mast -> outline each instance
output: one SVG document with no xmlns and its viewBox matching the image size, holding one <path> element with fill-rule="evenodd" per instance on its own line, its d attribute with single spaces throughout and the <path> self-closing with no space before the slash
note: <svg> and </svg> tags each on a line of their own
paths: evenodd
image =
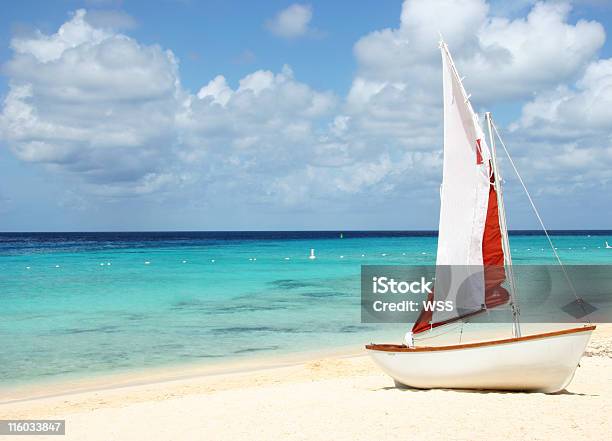
<svg viewBox="0 0 612 441">
<path fill-rule="evenodd" d="M 485 117 L 487 124 L 491 150 L 491 160 L 493 172 L 495 177 L 494 184 L 497 196 L 499 215 L 499 221 L 502 239 L 502 246 L 504 253 L 504 262 L 509 276 L 510 290 L 510 303 L 512 311 L 513 321 L 513 333 L 514 337 L 521 337 L 521 332 L 519 318 L 520 314 L 516 292 L 515 282 L 513 274 L 511 252 L 509 243 L 508 234 L 502 188 L 502 180 L 497 162 L 495 140 L 493 136 L 492 121 L 491 112 L 486 112 Z"/>
</svg>

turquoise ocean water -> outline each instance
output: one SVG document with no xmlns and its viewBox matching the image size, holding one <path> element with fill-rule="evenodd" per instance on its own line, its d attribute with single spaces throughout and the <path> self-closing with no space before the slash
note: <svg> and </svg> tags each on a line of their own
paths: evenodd
<svg viewBox="0 0 612 441">
<path fill-rule="evenodd" d="M 360 265 L 365 264 L 435 264 L 436 237 L 433 233 L 363 232 L 331 232 L 299 233 L 279 232 L 272 233 L 0 233 L 0 339 L 1 343 L 0 384 L 8 385 L 179 364 L 206 363 L 264 355 L 330 348 L 379 340 L 382 335 L 397 335 L 399 340 L 406 327 L 402 325 L 360 324 Z M 605 249 L 604 240 L 612 241 L 612 232 L 557 232 L 552 237 L 563 260 L 569 264 L 612 264 L 612 249 Z M 514 263 L 555 263 L 544 236 L 524 233 L 510 235 Z M 316 260 L 308 259 L 311 247 L 315 249 Z"/>
</svg>

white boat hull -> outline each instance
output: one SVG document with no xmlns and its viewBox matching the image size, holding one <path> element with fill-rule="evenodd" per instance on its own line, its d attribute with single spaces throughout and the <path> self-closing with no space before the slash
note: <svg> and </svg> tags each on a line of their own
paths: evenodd
<svg viewBox="0 0 612 441">
<path fill-rule="evenodd" d="M 365 346 L 376 363 L 399 384 L 421 389 L 440 388 L 514 390 L 553 393 L 563 390 L 571 381 L 595 326 L 586 327 L 510 339 L 462 345 L 422 348 L 409 348 L 397 345 L 371 345 Z"/>
</svg>

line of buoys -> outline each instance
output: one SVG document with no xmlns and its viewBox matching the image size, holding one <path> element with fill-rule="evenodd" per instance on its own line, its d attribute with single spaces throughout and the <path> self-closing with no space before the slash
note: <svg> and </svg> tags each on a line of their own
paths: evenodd
<svg viewBox="0 0 612 441">
<path fill-rule="evenodd" d="M 314 260 L 317 258 L 315 254 L 315 250 L 316 249 L 312 248 L 308 257 L 310 260 Z M 99 265 L 102 266 L 112 266 L 111 262 L 100 262 Z M 387 257 L 389 253 L 381 253 L 381 257 Z M 144 265 L 150 265 L 152 261 L 144 261 Z M 256 261 L 258 258 L 253 257 L 248 259 L 251 261 Z M 291 260 L 291 257 L 284 257 L 283 260 L 287 261 Z M 61 268 L 61 264 L 57 264 L 53 266 L 56 268 Z M 606 248 L 612 248 L 606 240 Z M 215 264 L 216 260 L 215 259 L 211 259 L 210 262 Z M 583 245 L 582 250 L 586 250 L 589 248 Z M 185 264 L 189 262 L 185 260 L 182 260 L 181 263 Z M 402 256 L 406 256 L 408 254 L 406 252 L 402 252 Z M 339 258 L 344 259 L 346 255 L 340 255 Z M 32 266 L 26 266 L 25 269 L 30 270 Z M 427 255 L 427 252 L 421 252 L 421 255 Z M 603 246 L 597 246 L 596 249 L 601 249 Z M 568 247 L 567 250 L 573 250 L 573 247 Z M 532 251 L 532 248 L 527 248 L 526 251 Z M 540 251 L 545 251 L 545 248 L 540 248 Z M 553 248 L 556 250 L 559 250 L 558 246 Z M 362 257 L 366 257 L 365 253 L 360 256 Z M 519 250 L 514 249 L 515 252 Z"/>
</svg>

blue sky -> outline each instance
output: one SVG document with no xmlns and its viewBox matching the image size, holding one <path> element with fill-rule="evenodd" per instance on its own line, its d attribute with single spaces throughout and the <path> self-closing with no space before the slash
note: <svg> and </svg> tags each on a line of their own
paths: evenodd
<svg viewBox="0 0 612 441">
<path fill-rule="evenodd" d="M 492 110 L 548 224 L 553 228 L 610 228 L 610 173 L 604 163 L 612 157 L 612 111 L 600 111 L 611 107 L 612 46 L 605 33 L 612 27 L 612 9 L 602 1 L 573 2 L 485 2 L 481 0 L 318 2 L 134 1 L 60 1 L 11 3 L 0 17 L 0 95 L 4 100 L 0 122 L 0 230 L 345 229 L 436 229 L 438 212 L 437 188 L 441 172 L 441 93 L 439 54 L 430 30 L 441 27 L 479 111 Z M 514 228 L 536 228 L 535 219 L 508 175 L 509 225 Z M 63 38 L 58 28 L 70 29 Z"/>
</svg>

